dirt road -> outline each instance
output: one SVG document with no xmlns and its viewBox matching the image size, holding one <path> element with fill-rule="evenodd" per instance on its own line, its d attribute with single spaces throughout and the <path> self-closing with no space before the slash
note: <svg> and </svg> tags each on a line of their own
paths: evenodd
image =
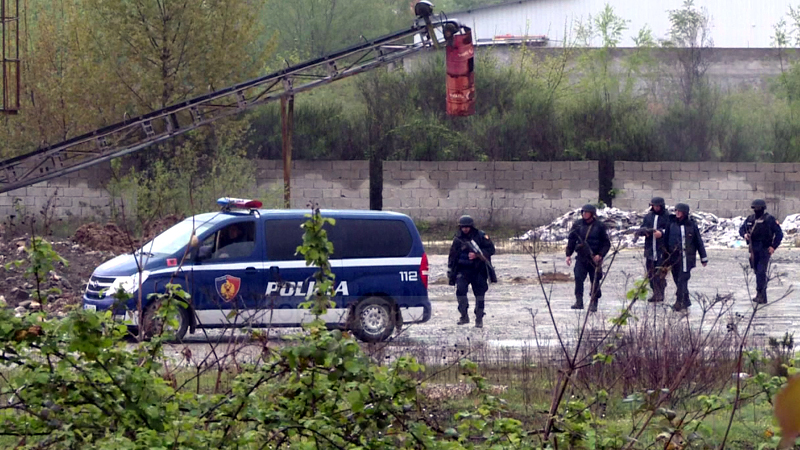
<svg viewBox="0 0 800 450">
<path fill-rule="evenodd" d="M 429 291 L 433 307 L 432 319 L 427 323 L 410 326 L 392 345 L 403 348 L 409 345 L 440 349 L 468 344 L 472 346 L 520 348 L 538 345 L 557 345 L 555 329 L 548 312 L 541 286 L 535 280 L 535 272 L 532 257 L 519 254 L 503 254 L 493 258 L 500 282 L 491 286 L 486 298 L 485 326 L 480 331 L 471 326 L 456 326 L 458 316 L 453 288 L 446 284 L 446 256 L 431 255 L 431 283 Z M 760 309 L 751 332 L 754 337 L 781 336 L 786 332 L 800 331 L 800 310 L 797 306 L 800 284 L 800 250 L 781 248 L 773 259 L 773 273 L 780 276 L 771 282 L 768 294 L 771 301 L 776 300 L 790 289 L 796 290 L 781 301 Z M 742 322 L 752 311 L 741 265 L 747 262 L 747 250 L 709 249 L 709 266 L 694 269 L 689 291 L 710 296 L 732 294 L 735 298 L 733 306 L 723 319 L 722 330 L 730 321 L 738 321 L 741 329 L 745 326 Z M 572 274 L 560 252 L 543 255 L 539 258 L 540 269 L 546 273 L 560 273 L 555 282 L 544 285 L 552 304 L 553 314 L 561 336 L 567 340 L 574 337 L 585 312 L 568 309 L 574 300 Z M 609 271 L 598 313 L 590 317 L 590 326 L 599 327 L 608 326 L 608 320 L 616 316 L 633 281 L 644 274 L 641 250 L 623 250 L 618 254 Z M 667 302 L 654 306 L 643 302 L 634 306 L 634 315 L 655 314 L 659 320 L 689 319 L 695 325 L 699 323 L 702 307 L 695 301 L 688 316 L 678 315 L 667 307 L 674 301 L 675 287 L 670 278 L 667 289 Z M 188 336 L 194 355 L 204 354 L 208 346 L 200 335 Z M 292 333 L 298 329 L 271 330 L 277 336 Z M 475 307 L 470 293 L 470 307 Z"/>
</svg>

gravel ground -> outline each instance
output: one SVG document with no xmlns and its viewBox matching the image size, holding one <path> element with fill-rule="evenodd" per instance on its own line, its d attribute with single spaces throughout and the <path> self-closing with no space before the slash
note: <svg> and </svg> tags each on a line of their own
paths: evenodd
<svg viewBox="0 0 800 450">
<path fill-rule="evenodd" d="M 503 254 L 493 258 L 500 282 L 491 286 L 486 298 L 486 314 L 483 329 L 455 325 L 458 318 L 454 289 L 446 284 L 446 255 L 429 256 L 431 267 L 431 282 L 429 293 L 433 307 L 432 319 L 427 323 L 411 325 L 393 344 L 399 349 L 410 345 L 441 349 L 466 344 L 488 348 L 517 348 L 538 345 L 556 345 L 554 323 L 549 314 L 541 287 L 535 280 L 535 269 L 531 255 Z M 733 307 L 723 317 L 722 330 L 730 322 L 739 322 L 739 328 L 743 329 L 742 321 L 753 313 L 741 264 L 747 263 L 747 249 L 709 249 L 709 264 L 705 269 L 701 266 L 693 271 L 689 287 L 692 295 L 703 294 L 710 296 L 733 294 Z M 642 250 L 621 250 L 608 271 L 598 312 L 590 317 L 590 327 L 604 327 L 623 305 L 623 301 L 634 280 L 644 274 Z M 559 273 L 554 282 L 545 284 L 560 334 L 567 339 L 573 337 L 586 312 L 569 309 L 574 300 L 571 268 L 567 267 L 562 252 L 540 255 L 539 268 L 546 274 Z M 800 310 L 797 306 L 797 292 L 790 292 L 786 298 L 759 309 L 751 334 L 755 337 L 776 336 L 800 330 Z M 779 278 L 772 280 L 767 294 L 773 302 L 790 290 L 798 290 L 800 266 L 800 250 L 780 248 L 774 256 L 772 271 Z M 702 307 L 696 299 L 688 314 L 673 313 L 668 307 L 674 302 L 675 286 L 669 276 L 666 302 L 655 306 L 645 303 L 635 304 L 634 315 L 655 314 L 667 321 L 688 320 L 694 325 L 699 325 Z M 196 358 L 208 352 L 209 345 L 201 334 L 194 334 L 189 345 Z M 298 329 L 278 329 L 270 332 L 277 338 Z M 176 345 L 172 350 L 177 354 L 185 347 Z M 473 297 L 470 293 L 470 307 L 474 308 Z"/>
</svg>

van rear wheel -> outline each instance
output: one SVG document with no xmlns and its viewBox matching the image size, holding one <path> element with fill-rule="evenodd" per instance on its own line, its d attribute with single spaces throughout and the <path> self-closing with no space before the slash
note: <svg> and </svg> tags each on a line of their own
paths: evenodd
<svg viewBox="0 0 800 450">
<path fill-rule="evenodd" d="M 379 342 L 388 339 L 394 330 L 395 322 L 392 303 L 384 298 L 378 297 L 369 297 L 359 302 L 355 309 L 355 318 L 351 330 L 355 335 L 359 339 L 366 342 Z"/>
</svg>

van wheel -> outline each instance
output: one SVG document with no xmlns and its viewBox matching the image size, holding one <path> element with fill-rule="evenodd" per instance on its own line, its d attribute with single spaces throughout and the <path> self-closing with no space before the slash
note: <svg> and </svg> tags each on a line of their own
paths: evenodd
<svg viewBox="0 0 800 450">
<path fill-rule="evenodd" d="M 392 303 L 385 299 L 378 297 L 370 297 L 359 302 L 355 309 L 355 319 L 351 329 L 354 334 L 361 340 L 367 342 L 377 342 L 385 340 L 390 337 L 394 329 L 395 318 L 394 317 Z"/>
<path fill-rule="evenodd" d="M 171 304 L 175 308 L 173 317 L 177 322 L 177 326 L 166 324 L 162 318 L 158 316 L 157 312 L 167 300 L 159 300 L 151 303 L 146 308 L 143 319 L 144 331 L 144 337 L 149 340 L 154 336 L 161 333 L 170 340 L 182 340 L 188 330 L 190 319 L 188 311 L 179 305 Z"/>
</svg>

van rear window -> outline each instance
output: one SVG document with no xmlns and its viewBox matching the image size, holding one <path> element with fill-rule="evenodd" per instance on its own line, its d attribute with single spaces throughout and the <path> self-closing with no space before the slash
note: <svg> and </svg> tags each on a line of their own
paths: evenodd
<svg viewBox="0 0 800 450">
<path fill-rule="evenodd" d="M 403 221 L 395 220 L 337 219 L 335 227 L 327 227 L 329 240 L 334 243 L 334 250 L 333 259 L 373 258 L 392 257 L 406 257 L 410 252 L 414 241 L 409 230 Z M 301 219 L 266 220 L 267 259 L 271 261 L 304 260 L 302 255 L 295 255 L 296 249 L 302 242 L 303 229 L 299 226 L 305 221 Z"/>
</svg>

